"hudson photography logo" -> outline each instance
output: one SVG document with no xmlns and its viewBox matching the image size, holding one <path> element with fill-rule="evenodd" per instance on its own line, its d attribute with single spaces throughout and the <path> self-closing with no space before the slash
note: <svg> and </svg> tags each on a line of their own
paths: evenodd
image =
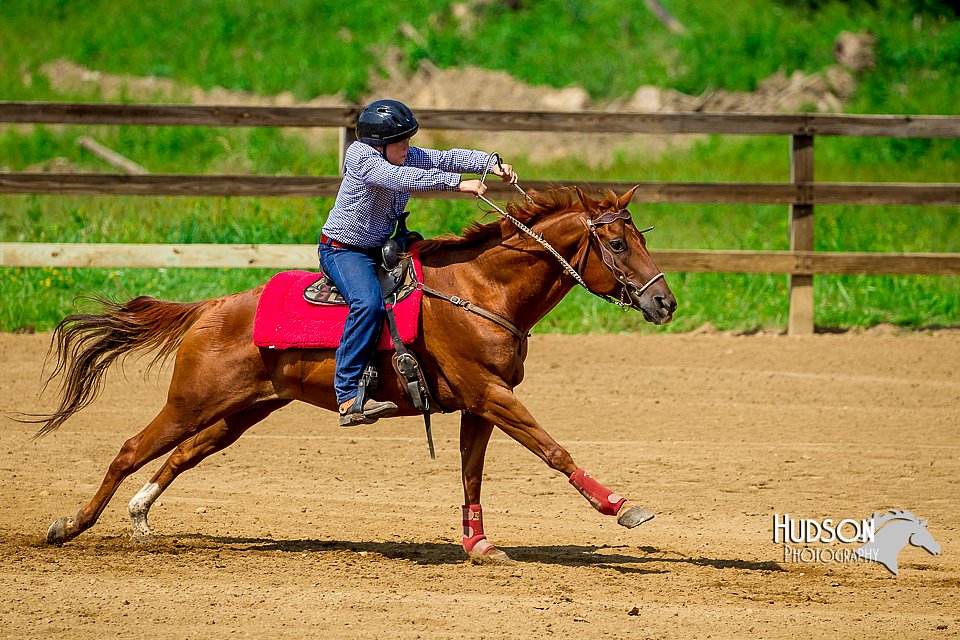
<svg viewBox="0 0 960 640">
<path fill-rule="evenodd" d="M 826 563 L 876 562 L 883 565 L 894 575 L 898 574 L 898 557 L 902 549 L 909 544 L 921 548 L 934 555 L 940 554 L 941 548 L 927 528 L 928 522 L 920 520 L 909 511 L 901 510 L 891 510 L 884 512 L 875 512 L 872 517 L 864 519 L 811 519 L 795 518 L 787 514 L 773 514 L 773 543 L 783 544 L 783 562 Z"/>
</svg>

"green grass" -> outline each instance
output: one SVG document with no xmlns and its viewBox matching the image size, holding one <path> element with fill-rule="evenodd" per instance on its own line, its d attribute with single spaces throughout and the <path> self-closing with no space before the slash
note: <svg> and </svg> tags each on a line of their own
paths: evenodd
<svg viewBox="0 0 960 640">
<path fill-rule="evenodd" d="M 208 89 L 217 86 L 271 95 L 288 90 L 301 99 L 340 92 L 352 100 L 364 95 L 387 47 L 398 46 L 409 72 L 424 58 L 441 67 L 468 64 L 504 70 L 520 80 L 560 87 L 577 83 L 598 100 L 629 95 L 641 84 L 659 84 L 697 95 L 709 89 L 750 90 L 776 70 L 818 72 L 830 65 L 833 40 L 840 30 L 867 30 L 877 36 L 877 70 L 863 75 L 847 112 L 956 114 L 960 69 L 960 22 L 912 12 L 892 0 L 828 2 L 817 12 L 767 0 L 665 4 L 690 31 L 689 37 L 672 36 L 642 6 L 613 1 L 529 0 L 516 13 L 495 2 L 479 7 L 472 29 L 458 29 L 449 2 L 385 3 L 361 0 L 351 3 L 279 0 L 268 9 L 236 0 L 206 0 L 192 3 L 122 0 L 0 2 L 0 95 L 6 100 L 98 100 L 98 94 L 59 93 L 39 71 L 42 65 L 61 57 L 103 72 L 164 77 Z M 324 199 L 0 196 L 0 241 L 69 242 L 312 243 L 332 202 Z M 0 169 L 19 171 L 64 157 L 81 171 L 105 171 L 104 164 L 76 145 L 78 135 L 90 135 L 159 173 L 249 173 L 287 175 L 335 175 L 335 137 L 318 149 L 297 135 L 275 129 L 39 126 L 0 128 Z M 119 298 L 142 294 L 177 300 L 201 299 L 257 285 L 271 274 L 263 270 L 37 269 L 0 269 L 0 330 L 50 327 L 71 310 L 75 296 L 97 293 Z M 597 168 L 576 157 L 543 165 L 512 157 L 523 178 L 552 180 L 785 181 L 789 175 L 788 138 L 712 136 L 686 149 L 651 157 L 618 149 L 607 167 Z M 818 276 L 815 280 L 817 324 L 844 327 L 890 322 L 909 327 L 960 324 L 960 277 Z M 960 252 L 960 215 L 956 207 L 819 207 L 816 211 L 816 248 L 823 251 Z M 651 248 L 784 250 L 788 248 L 786 206 L 632 206 L 638 224 L 658 226 L 650 236 Z M 960 171 L 960 141 L 817 137 L 816 180 L 956 182 Z M 681 306 L 675 323 L 662 330 L 685 331 L 709 322 L 722 329 L 784 327 L 787 313 L 787 277 L 782 275 L 668 274 Z M 551 331 L 651 331 L 638 314 L 621 312 L 577 290 L 539 328 Z M 428 235 L 458 231 L 480 213 L 471 202 L 414 200 L 415 226 Z M 400 36 L 396 27 L 403 20 L 417 26 L 422 44 Z"/>
<path fill-rule="evenodd" d="M 960 71 L 960 21 L 918 13 L 896 0 L 829 2 L 817 11 L 770 0 L 742 0 L 738 2 L 664 2 L 691 33 L 685 37 L 672 36 L 641 4 L 616 0 L 528 0 L 515 12 L 496 2 L 475 6 L 471 28 L 458 27 L 450 2 L 435 0 L 394 3 L 365 0 L 343 3 L 326 0 L 277 0 L 268 9 L 259 3 L 225 0 L 172 3 L 159 0 L 1 0 L 0 92 L 9 99 L 61 99 L 37 72 L 42 64 L 61 57 L 103 72 L 164 77 L 208 89 L 216 86 L 270 95 L 288 91 L 302 99 L 338 93 L 357 100 L 369 89 L 370 79 L 382 71 L 383 53 L 390 46 L 399 48 L 409 71 L 425 58 L 442 67 L 470 64 L 505 71 L 523 81 L 560 87 L 577 84 L 599 99 L 629 95 L 641 84 L 669 86 L 693 95 L 714 88 L 749 91 L 777 70 L 816 72 L 832 64 L 832 44 L 839 31 L 868 31 L 877 37 L 877 64 L 882 73 L 868 74 L 851 110 L 899 113 L 955 113 L 956 101 L 952 86 Z M 422 35 L 420 43 L 400 35 L 398 26 L 407 21 Z"/>
</svg>

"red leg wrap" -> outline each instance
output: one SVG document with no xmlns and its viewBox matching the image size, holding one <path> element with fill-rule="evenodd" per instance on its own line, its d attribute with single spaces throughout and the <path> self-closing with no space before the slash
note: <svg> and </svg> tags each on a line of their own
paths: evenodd
<svg viewBox="0 0 960 640">
<path fill-rule="evenodd" d="M 478 553 L 483 554 L 495 547 L 487 541 L 483 531 L 482 512 L 481 505 L 477 504 L 462 506 L 462 514 L 463 536 L 462 542 L 464 549 L 468 554 L 475 550 Z"/>
<path fill-rule="evenodd" d="M 596 510 L 605 515 L 616 515 L 626 499 L 605 487 L 588 475 L 581 467 L 570 477 L 569 481 L 591 504 Z"/>
</svg>

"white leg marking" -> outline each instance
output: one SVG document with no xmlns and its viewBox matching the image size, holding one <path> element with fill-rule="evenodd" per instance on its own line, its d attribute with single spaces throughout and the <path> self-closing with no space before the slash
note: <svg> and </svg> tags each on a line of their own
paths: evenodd
<svg viewBox="0 0 960 640">
<path fill-rule="evenodd" d="M 140 537 L 148 537 L 152 536 L 152 532 L 147 522 L 147 516 L 150 508 L 162 491 L 159 485 L 151 482 L 144 485 L 142 489 L 134 496 L 130 502 L 128 507 L 133 529 L 133 535 L 135 538 Z"/>
</svg>

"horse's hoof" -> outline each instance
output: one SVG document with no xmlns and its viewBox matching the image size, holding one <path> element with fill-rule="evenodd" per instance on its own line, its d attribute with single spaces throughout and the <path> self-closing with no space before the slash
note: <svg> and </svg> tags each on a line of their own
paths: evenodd
<svg viewBox="0 0 960 640">
<path fill-rule="evenodd" d="M 134 542 L 147 543 L 154 542 L 156 538 L 153 533 L 147 522 L 146 513 L 134 512 L 132 509 L 130 514 L 132 530 L 131 538 Z"/>
<path fill-rule="evenodd" d="M 73 524 L 73 518 L 64 516 L 58 519 L 53 522 L 47 531 L 46 540 L 48 544 L 59 546 L 63 544 L 69 539 L 67 532 L 68 528 Z"/>
<path fill-rule="evenodd" d="M 138 544 L 145 545 L 152 544 L 157 541 L 157 537 L 151 532 L 144 533 L 136 532 L 131 535 L 131 541 Z"/>
<path fill-rule="evenodd" d="M 483 554 L 475 554 L 471 552 L 468 555 L 469 561 L 473 564 L 481 564 L 502 565 L 513 564 L 516 562 L 503 551 L 494 547 Z"/>
<path fill-rule="evenodd" d="M 618 524 L 627 528 L 633 528 L 656 517 L 654 513 L 638 505 L 632 505 L 625 503 L 618 518 Z"/>
<path fill-rule="evenodd" d="M 467 553 L 469 560 L 475 564 L 510 564 L 514 562 L 506 553 L 496 547 L 484 537 L 477 541 Z"/>
</svg>

